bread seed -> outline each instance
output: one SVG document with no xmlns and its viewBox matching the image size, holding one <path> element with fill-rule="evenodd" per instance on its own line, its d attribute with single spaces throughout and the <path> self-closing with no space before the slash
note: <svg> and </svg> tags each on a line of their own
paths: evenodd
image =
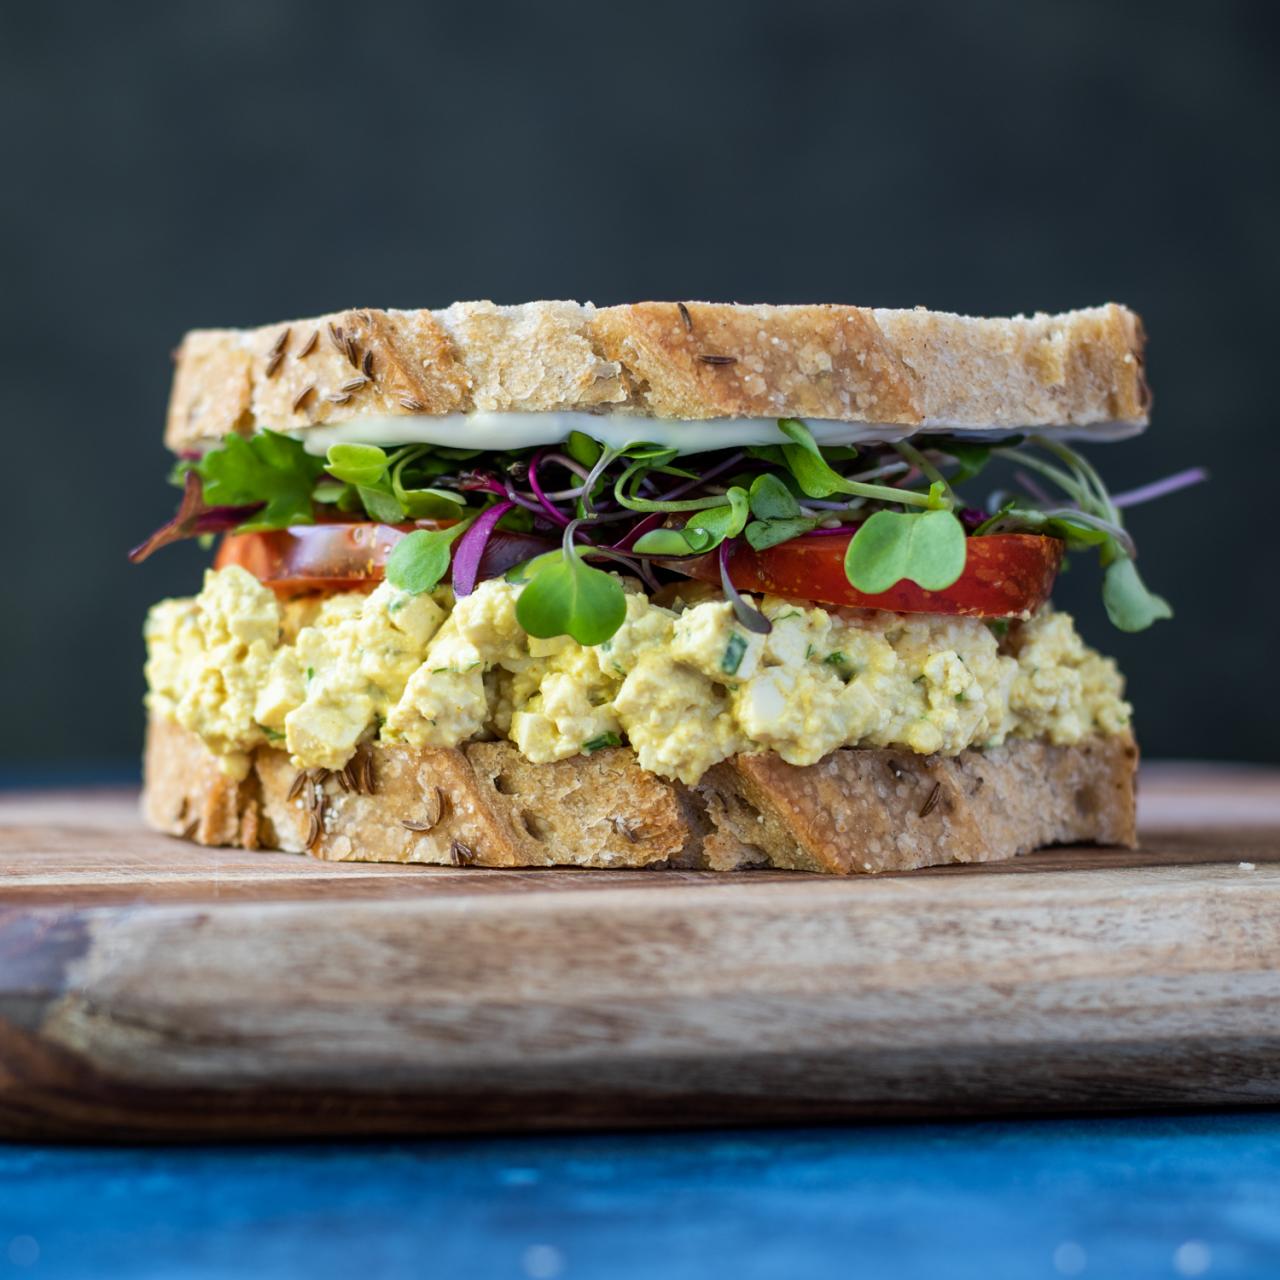
<svg viewBox="0 0 1280 1280">
<path fill-rule="evenodd" d="M 468 866 L 474 861 L 475 853 L 470 847 L 461 841 L 454 839 L 450 847 L 450 857 L 454 866 Z"/>
<path fill-rule="evenodd" d="M 300 771 L 296 775 L 287 793 L 287 799 L 291 801 L 295 800 L 300 794 L 307 779 L 307 775 L 306 771 Z"/>
<path fill-rule="evenodd" d="M 303 846 L 310 851 L 318 841 L 321 830 L 321 820 L 314 811 L 308 814 L 307 834 Z"/>
<path fill-rule="evenodd" d="M 373 377 L 374 357 L 371 347 L 365 352 L 361 367 L 362 372 L 366 379 L 372 381 Z"/>
<path fill-rule="evenodd" d="M 365 375 L 361 374 L 340 385 L 339 390 L 342 392 L 353 392 L 361 388 L 368 383 L 369 379 Z"/>
<path fill-rule="evenodd" d="M 299 412 L 303 407 L 315 389 L 315 383 L 309 383 L 301 390 L 295 398 L 291 407 L 291 411 L 295 413 Z"/>
<path fill-rule="evenodd" d="M 723 366 L 736 364 L 738 359 L 736 356 L 717 354 L 699 354 L 698 359 L 705 364 L 717 366 Z"/>
<path fill-rule="evenodd" d="M 398 403 L 405 409 L 411 412 L 423 411 L 425 405 L 413 396 L 404 396 L 399 399 Z"/>
<path fill-rule="evenodd" d="M 693 329 L 692 319 L 689 310 L 684 302 L 678 302 L 677 307 L 686 331 L 691 334 Z"/>
<path fill-rule="evenodd" d="M 331 322 L 328 326 L 328 331 L 332 344 L 339 353 L 345 355 L 346 351 L 345 341 L 342 329 Z"/>
<path fill-rule="evenodd" d="M 318 342 L 319 334 L 319 330 L 313 330 L 311 334 L 297 354 L 297 358 L 300 359 L 307 357 L 315 348 Z"/>
<path fill-rule="evenodd" d="M 351 393 L 338 391 L 326 394 L 324 399 L 329 402 L 340 405 L 348 403 L 352 398 Z"/>
<path fill-rule="evenodd" d="M 374 782 L 374 752 L 365 750 L 357 756 L 358 764 L 353 775 L 356 779 L 356 789 L 362 795 L 371 796 L 378 789 Z"/>
<path fill-rule="evenodd" d="M 444 805 L 443 795 L 439 786 L 431 788 L 434 802 L 433 808 L 423 820 L 403 820 L 401 823 L 406 829 L 417 832 L 431 831 L 438 824 L 443 813 Z"/>
<path fill-rule="evenodd" d="M 941 794 L 941 783 L 935 783 L 927 799 L 919 812 L 921 818 L 927 817 L 934 809 L 938 804 Z"/>
<path fill-rule="evenodd" d="M 639 840 L 636 828 L 626 819 L 616 815 L 609 820 L 617 833 L 633 844 Z"/>
</svg>

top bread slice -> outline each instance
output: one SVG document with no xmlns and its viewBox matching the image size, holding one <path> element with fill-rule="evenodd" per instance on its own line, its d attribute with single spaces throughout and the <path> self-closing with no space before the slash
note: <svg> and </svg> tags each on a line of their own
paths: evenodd
<svg viewBox="0 0 1280 1280">
<path fill-rule="evenodd" d="M 648 302 L 601 308 L 569 301 L 544 301 L 512 306 L 468 301 L 438 311 L 358 309 L 249 330 L 197 330 L 186 335 L 179 349 L 164 441 L 175 452 L 205 449 L 229 433 L 262 429 L 301 432 L 315 425 L 417 414 L 583 411 L 679 420 L 794 417 L 891 426 L 898 437 L 918 431 L 958 429 L 981 434 L 1024 428 L 1085 437 L 1134 433 L 1145 425 L 1151 398 L 1143 374 L 1144 335 L 1139 316 L 1116 303 L 1049 316 L 974 318 L 924 310 L 883 310 L 840 305 L 792 306 Z"/>
</svg>

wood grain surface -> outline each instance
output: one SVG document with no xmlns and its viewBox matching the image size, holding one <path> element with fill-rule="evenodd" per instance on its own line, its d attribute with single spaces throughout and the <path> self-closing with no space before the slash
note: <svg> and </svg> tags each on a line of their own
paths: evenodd
<svg viewBox="0 0 1280 1280">
<path fill-rule="evenodd" d="M 1167 765 L 1143 774 L 1141 850 L 1055 849 L 1011 862 L 854 880 L 783 873 L 508 871 L 319 863 L 296 855 L 203 849 L 142 831 L 132 792 L 41 793 L 0 798 L 0 1137 L 159 1139 L 638 1125 L 1280 1101 L 1280 773 Z"/>
</svg>

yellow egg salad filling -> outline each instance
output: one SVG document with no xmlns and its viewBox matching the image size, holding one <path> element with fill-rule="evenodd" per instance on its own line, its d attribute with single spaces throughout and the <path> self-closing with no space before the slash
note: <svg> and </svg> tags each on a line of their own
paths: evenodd
<svg viewBox="0 0 1280 1280">
<path fill-rule="evenodd" d="M 518 625 L 514 608 L 522 586 L 492 579 L 457 601 L 447 587 L 415 597 L 384 583 L 371 593 L 342 593 L 284 603 L 241 567 L 207 572 L 199 596 L 159 602 L 146 620 L 148 706 L 200 736 L 232 775 L 247 772 L 250 751 L 264 744 L 286 749 L 297 767 L 341 768 L 366 739 L 442 748 L 484 738 L 509 738 L 531 762 L 549 762 L 626 741 L 648 771 L 691 784 L 732 753 L 771 750 L 792 764 L 812 764 L 839 746 L 875 746 L 949 755 L 1021 736 L 1065 744 L 1126 729 L 1131 714 L 1115 664 L 1084 645 L 1069 615 L 1045 608 L 1001 638 L 983 620 L 820 608 L 766 596 L 760 607 L 774 627 L 762 636 L 740 627 L 729 603 L 690 584 L 687 596 L 659 605 L 639 590 L 628 590 L 626 621 L 606 643 L 586 647 L 568 637 L 534 639 Z"/>
</svg>

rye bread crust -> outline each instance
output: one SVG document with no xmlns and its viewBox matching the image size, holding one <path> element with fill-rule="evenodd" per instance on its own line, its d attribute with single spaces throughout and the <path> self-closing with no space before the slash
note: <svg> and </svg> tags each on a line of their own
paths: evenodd
<svg viewBox="0 0 1280 1280">
<path fill-rule="evenodd" d="M 1138 316 L 1117 303 L 1054 315 L 982 319 L 916 309 L 889 310 L 837 305 L 791 306 L 650 302 L 603 308 L 563 300 L 510 306 L 468 301 L 438 311 L 357 309 L 249 330 L 199 330 L 188 333 L 178 349 L 164 442 L 175 452 L 206 447 L 232 431 L 301 430 L 323 424 L 425 413 L 583 411 L 679 419 L 804 417 L 922 429 L 949 425 L 974 430 L 1029 427 L 1078 433 L 1145 426 L 1151 398 L 1143 374 L 1144 333 Z"/>
<path fill-rule="evenodd" d="M 528 763 L 509 742 L 473 743 L 457 749 L 419 749 L 375 743 L 341 774 L 295 770 L 282 750 L 258 748 L 245 780 L 230 780 L 195 734 L 155 717 L 149 722 L 142 812 L 152 828 L 204 844 L 305 852 L 327 860 L 486 866 L 675 867 L 726 871 L 760 866 L 840 874 L 899 871 L 944 863 L 1003 860 L 1048 844 L 1086 841 L 1134 847 L 1137 749 L 1131 736 L 1099 737 L 1068 748 L 1019 739 L 989 751 L 970 750 L 952 758 L 876 749 L 840 749 L 813 766 L 789 766 L 773 753 L 739 756 L 714 767 L 695 788 L 669 782 L 641 769 L 628 748 L 612 748 L 542 766 Z"/>
</svg>

